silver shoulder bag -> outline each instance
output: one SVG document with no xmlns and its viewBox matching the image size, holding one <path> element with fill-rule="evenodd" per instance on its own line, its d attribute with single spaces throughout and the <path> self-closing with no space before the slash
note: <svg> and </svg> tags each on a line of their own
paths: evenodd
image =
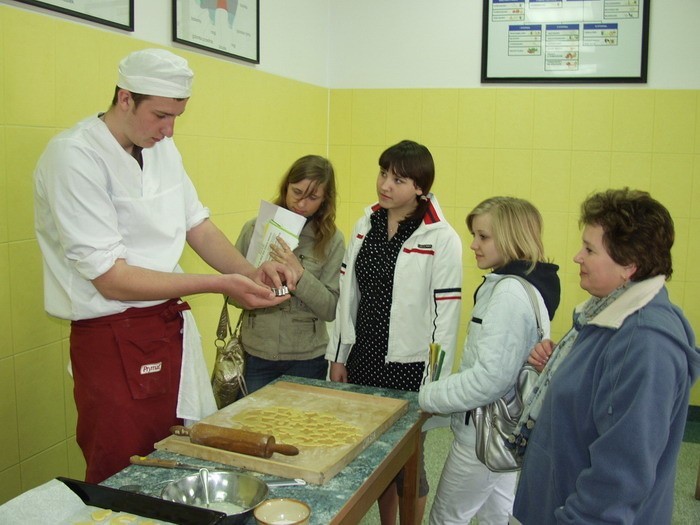
<svg viewBox="0 0 700 525">
<path fill-rule="evenodd" d="M 525 363 L 519 372 L 516 383 L 509 392 L 499 399 L 487 405 L 472 410 L 471 415 L 476 431 L 476 454 L 478 459 L 493 472 L 508 472 L 520 470 L 523 458 L 506 445 L 508 438 L 515 430 L 518 421 L 523 411 L 524 402 L 536 384 L 539 374 L 533 366 Z M 527 293 L 535 314 L 538 336 L 540 341 L 544 334 L 542 326 L 539 307 L 536 294 L 531 284 L 521 277 L 513 275 L 508 275 L 503 278 L 513 278 L 521 282 Z"/>
<path fill-rule="evenodd" d="M 247 391 L 244 377 L 245 367 L 245 352 L 240 337 L 240 328 L 243 315 L 242 310 L 235 328 L 232 332 L 228 312 L 228 297 L 224 296 L 224 302 L 217 329 L 217 337 L 215 341 L 216 349 L 216 356 L 211 381 L 213 391 L 217 406 L 220 409 L 234 402 L 240 395 L 247 396 Z"/>
</svg>

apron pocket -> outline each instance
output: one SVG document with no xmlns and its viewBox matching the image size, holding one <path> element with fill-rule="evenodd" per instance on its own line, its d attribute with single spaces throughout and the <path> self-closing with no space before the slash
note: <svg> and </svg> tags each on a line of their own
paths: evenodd
<svg viewBox="0 0 700 525">
<path fill-rule="evenodd" d="M 166 334 L 166 328 L 161 317 L 145 317 L 143 318 L 132 318 L 112 323 L 113 328 L 123 367 L 129 388 L 134 399 L 145 399 L 162 395 L 168 393 L 170 389 L 170 354 L 172 343 Z"/>
</svg>

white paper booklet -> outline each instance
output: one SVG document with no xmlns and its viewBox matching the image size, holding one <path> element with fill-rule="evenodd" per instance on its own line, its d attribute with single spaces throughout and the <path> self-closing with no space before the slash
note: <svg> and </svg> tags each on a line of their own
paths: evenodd
<svg viewBox="0 0 700 525">
<path fill-rule="evenodd" d="M 289 210 L 265 201 L 261 201 L 260 208 L 249 247 L 246 256 L 247 260 L 256 267 L 270 259 L 270 246 L 277 243 L 277 236 L 281 237 L 293 250 L 298 246 L 300 233 L 306 222 L 306 218 Z"/>
</svg>

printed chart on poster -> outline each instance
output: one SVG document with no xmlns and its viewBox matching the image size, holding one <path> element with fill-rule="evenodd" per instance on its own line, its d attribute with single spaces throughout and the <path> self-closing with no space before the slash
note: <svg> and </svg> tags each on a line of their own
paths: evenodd
<svg viewBox="0 0 700 525">
<path fill-rule="evenodd" d="M 21 2 L 80 18 L 86 20 L 129 31 L 134 31 L 134 17 L 133 0 L 46 0 L 42 1 L 36 0 L 18 0 Z"/>
<path fill-rule="evenodd" d="M 481 82 L 646 82 L 647 66 L 649 15 L 649 0 L 484 0 L 483 14 L 482 69 Z"/>
<path fill-rule="evenodd" d="M 173 41 L 254 63 L 259 63 L 259 0 L 173 0 Z"/>
</svg>

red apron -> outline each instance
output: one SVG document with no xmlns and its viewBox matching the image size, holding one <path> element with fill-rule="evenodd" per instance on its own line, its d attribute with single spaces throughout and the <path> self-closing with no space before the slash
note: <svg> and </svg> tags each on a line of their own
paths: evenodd
<svg viewBox="0 0 700 525">
<path fill-rule="evenodd" d="M 92 319 L 71 322 L 70 354 L 74 383 L 74 396 L 78 413 L 76 437 L 87 463 L 86 482 L 98 483 L 127 467 L 131 454 L 145 455 L 154 450 L 154 443 L 168 436 L 170 426 L 183 423 L 176 416 L 176 412 L 182 356 L 183 318 L 180 312 L 190 308 L 187 303 L 174 299 L 152 307 L 130 308 L 123 313 Z"/>
</svg>

